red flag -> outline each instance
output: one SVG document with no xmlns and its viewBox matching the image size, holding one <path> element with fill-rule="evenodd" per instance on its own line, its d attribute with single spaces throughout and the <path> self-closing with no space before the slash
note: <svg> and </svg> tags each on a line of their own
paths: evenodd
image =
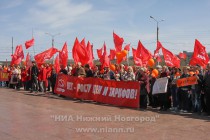
<svg viewBox="0 0 210 140">
<path fill-rule="evenodd" d="M 59 73 L 60 69 L 59 56 L 60 55 L 57 55 L 54 62 L 54 66 L 56 73 Z"/>
<path fill-rule="evenodd" d="M 208 54 L 207 54 L 205 46 L 203 46 L 196 38 L 194 48 L 194 52 L 192 57 L 190 61 L 190 65 L 194 65 L 198 64 L 202 66 L 206 66 L 208 64 L 209 60 Z"/>
<path fill-rule="evenodd" d="M 151 52 L 144 47 L 140 41 L 139 40 L 137 49 L 136 53 L 136 57 L 140 58 L 141 59 L 143 64 L 147 64 L 148 60 L 152 58 L 152 56 Z"/>
<path fill-rule="evenodd" d="M 161 62 L 162 61 L 160 55 L 156 55 L 158 56 L 156 58 L 157 62 Z"/>
<path fill-rule="evenodd" d="M 106 45 L 104 41 L 104 44 L 102 48 L 104 49 L 103 54 L 100 58 L 99 60 L 100 60 L 102 67 L 103 69 L 105 67 L 109 67 L 110 65 L 110 60 L 107 53 L 106 49 Z"/>
<path fill-rule="evenodd" d="M 25 45 L 26 49 L 27 49 L 34 45 L 34 38 L 32 38 L 32 39 L 25 42 Z"/>
<path fill-rule="evenodd" d="M 58 50 L 56 48 L 52 47 L 51 48 L 45 51 L 34 56 L 35 59 L 37 63 L 43 63 L 46 59 L 50 59 L 57 51 L 58 53 Z"/>
<path fill-rule="evenodd" d="M 110 49 L 110 55 L 109 56 L 110 60 L 113 60 L 114 59 L 116 55 L 116 51 L 112 49 Z"/>
<path fill-rule="evenodd" d="M 14 55 L 12 55 L 12 58 L 11 65 L 16 65 L 20 64 L 20 63 L 24 57 L 23 48 L 22 50 L 22 45 L 18 45 L 20 46 L 16 46 L 16 49 Z"/>
<path fill-rule="evenodd" d="M 154 52 L 154 58 L 157 58 L 158 54 L 159 56 L 159 51 L 162 47 L 162 45 L 158 40 L 157 45 L 157 47 L 155 51 Z"/>
<path fill-rule="evenodd" d="M 29 69 L 32 65 L 32 61 L 31 61 L 29 53 L 27 53 L 26 60 L 26 70 Z"/>
<path fill-rule="evenodd" d="M 162 46 L 162 50 L 166 65 L 170 67 L 178 67 L 179 69 L 180 65 L 180 59 L 175 55 L 173 53 L 166 49 Z"/>
<path fill-rule="evenodd" d="M 87 54 L 88 59 L 87 60 L 89 61 L 85 62 L 91 66 L 89 67 L 93 67 L 93 58 L 94 60 L 93 53 L 93 47 L 89 41 L 88 41 L 86 49 L 88 56 Z"/>
<path fill-rule="evenodd" d="M 68 56 L 68 49 L 66 41 L 62 49 L 59 53 L 60 64 L 64 66 L 65 68 L 67 66 Z"/>
<path fill-rule="evenodd" d="M 136 52 L 137 50 L 133 48 L 132 47 L 133 58 L 135 65 L 139 66 L 143 66 L 142 61 L 141 59 L 136 56 Z"/>
<path fill-rule="evenodd" d="M 100 49 L 97 49 L 97 53 L 99 60 L 101 58 L 103 53 L 102 54 L 104 46 Z"/>
<path fill-rule="evenodd" d="M 186 59 L 187 55 L 185 53 L 181 53 L 180 51 L 179 56 L 181 59 Z"/>
<path fill-rule="evenodd" d="M 77 64 L 79 61 L 79 57 L 76 51 L 76 49 L 80 44 L 77 38 L 76 37 L 73 48 L 72 49 L 72 56 L 74 60 L 75 63 Z"/>
<path fill-rule="evenodd" d="M 124 48 L 124 50 L 130 51 L 130 44 L 127 44 Z"/>
<path fill-rule="evenodd" d="M 122 45 L 124 41 L 124 39 L 120 37 L 116 34 L 113 32 L 113 37 L 115 46 L 116 52 L 120 52 L 122 49 Z"/>
<path fill-rule="evenodd" d="M 82 47 L 86 48 L 85 38 L 83 38 L 83 40 L 79 43 L 83 46 Z"/>
</svg>

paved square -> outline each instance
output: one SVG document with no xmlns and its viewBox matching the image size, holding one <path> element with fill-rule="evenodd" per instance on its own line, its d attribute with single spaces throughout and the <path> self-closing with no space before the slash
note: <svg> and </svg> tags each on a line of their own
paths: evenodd
<svg viewBox="0 0 210 140">
<path fill-rule="evenodd" d="M 76 139 L 80 140 L 103 139 L 122 139 L 141 139 L 145 140 L 154 139 L 166 140 L 171 139 L 177 140 L 186 139 L 210 139 L 210 117 L 194 114 L 183 114 L 167 112 L 159 112 L 154 109 L 149 109 L 146 111 L 128 108 L 114 107 L 110 105 L 99 104 L 94 102 L 86 101 L 82 102 L 78 100 L 68 99 L 64 99 L 48 94 L 39 94 L 35 96 L 25 91 L 17 91 L 13 89 L 0 88 L 0 140 L 69 140 Z"/>
</svg>

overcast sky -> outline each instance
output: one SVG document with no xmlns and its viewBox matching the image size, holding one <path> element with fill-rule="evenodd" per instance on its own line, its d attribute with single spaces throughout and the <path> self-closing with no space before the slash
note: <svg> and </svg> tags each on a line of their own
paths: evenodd
<svg viewBox="0 0 210 140">
<path fill-rule="evenodd" d="M 163 46 L 174 53 L 178 53 L 184 50 L 193 52 L 195 39 L 197 39 L 206 47 L 208 52 L 210 51 L 210 0 L 0 0 L 0 25 L 1 29 L 0 38 L 0 60 L 11 59 L 12 45 L 12 36 L 14 40 L 14 50 L 17 45 L 21 44 L 24 46 L 25 41 L 32 38 L 32 29 L 35 40 L 35 44 L 34 48 L 36 54 L 41 52 L 51 47 L 52 37 L 46 34 L 47 33 L 54 35 L 60 33 L 60 35 L 55 35 L 55 47 L 61 49 L 65 41 L 67 42 L 69 51 L 70 58 L 72 58 L 71 52 L 74 41 L 77 36 L 80 41 L 85 37 L 86 41 L 90 41 L 94 46 L 94 53 L 96 56 L 96 49 L 101 48 L 104 42 L 106 42 L 108 48 L 114 48 L 113 38 L 112 33 L 114 32 L 125 39 L 125 44 L 131 43 L 131 46 L 135 48 L 137 47 L 138 40 L 140 40 L 146 48 L 153 52 L 156 47 L 156 31 L 157 23 L 149 17 L 152 16 L 158 21 L 163 19 L 165 20 L 159 23 L 159 39 Z M 33 55 L 33 48 L 26 50 L 24 49 L 25 54 L 28 52 Z"/>
</svg>

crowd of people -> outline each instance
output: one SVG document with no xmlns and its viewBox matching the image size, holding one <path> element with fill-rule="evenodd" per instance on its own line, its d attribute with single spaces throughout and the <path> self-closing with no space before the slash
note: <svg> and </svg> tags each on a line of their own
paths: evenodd
<svg viewBox="0 0 210 140">
<path fill-rule="evenodd" d="M 154 68 L 152 68 L 133 66 L 127 66 L 122 64 L 116 65 L 114 70 L 109 67 L 104 67 L 102 70 L 100 66 L 95 66 L 92 68 L 87 64 L 82 66 L 80 62 L 75 65 L 70 65 L 66 67 L 62 66 L 59 72 L 68 75 L 79 77 L 90 77 L 101 78 L 105 80 L 128 81 L 138 81 L 140 85 L 140 108 L 146 109 L 149 105 L 153 108 L 159 108 L 160 111 L 164 111 L 169 110 L 175 112 L 194 112 L 199 114 L 203 113 L 204 114 L 210 115 L 210 64 L 207 65 L 205 69 L 199 66 L 185 66 L 181 68 L 163 66 L 159 65 L 155 67 L 158 71 L 158 76 L 151 75 Z M 24 65 L 21 69 L 20 66 L 0 66 L 0 71 L 3 71 L 9 73 L 9 80 L 5 82 L 0 81 L 0 86 L 3 86 L 19 90 L 22 86 L 24 90 L 35 93 L 39 92 L 44 92 L 51 91 L 54 95 L 54 86 L 55 88 L 57 74 L 52 64 L 43 64 L 38 67 L 34 60 L 31 67 L 27 68 Z M 166 93 L 161 93 L 153 95 L 152 92 L 153 86 L 157 78 L 161 78 L 164 77 L 168 77 L 168 85 Z M 176 83 L 177 79 L 189 77 L 191 76 L 196 76 L 198 84 L 188 86 L 178 87 Z"/>
</svg>

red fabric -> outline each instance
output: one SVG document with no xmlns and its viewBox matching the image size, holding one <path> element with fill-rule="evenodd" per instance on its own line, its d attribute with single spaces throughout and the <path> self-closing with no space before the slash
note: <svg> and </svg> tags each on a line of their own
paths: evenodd
<svg viewBox="0 0 210 140">
<path fill-rule="evenodd" d="M 88 41 L 86 49 L 88 56 L 87 54 L 88 59 L 87 60 L 89 61 L 85 62 L 91 66 L 89 67 L 93 67 L 94 66 L 93 61 L 94 57 L 93 56 L 93 47 L 89 41 Z"/>
<path fill-rule="evenodd" d="M 74 60 L 75 63 L 77 64 L 79 62 L 79 58 L 77 54 L 76 49 L 79 45 L 80 44 L 77 38 L 76 37 L 73 48 L 72 49 L 72 56 Z"/>
<path fill-rule="evenodd" d="M 122 48 L 122 45 L 124 41 L 124 39 L 120 37 L 116 34 L 113 32 L 113 37 L 115 46 L 116 52 L 121 52 Z"/>
<path fill-rule="evenodd" d="M 25 42 L 25 45 L 26 49 L 27 49 L 34 45 L 34 38 L 32 38 L 32 39 Z"/>
<path fill-rule="evenodd" d="M 38 76 L 38 80 L 41 81 L 43 80 L 43 68 L 40 67 L 39 70 Z"/>
<path fill-rule="evenodd" d="M 110 60 L 111 60 L 115 59 L 116 53 L 116 51 L 112 49 L 110 49 L 110 55 L 109 56 Z"/>
<path fill-rule="evenodd" d="M 103 48 L 104 46 L 100 49 L 97 49 L 97 53 L 99 60 L 102 56 Z"/>
<path fill-rule="evenodd" d="M 154 52 L 154 56 L 156 59 L 159 54 L 159 51 L 162 47 L 162 45 L 158 40 L 157 45 L 157 47 L 155 51 Z"/>
<path fill-rule="evenodd" d="M 179 69 L 180 65 L 180 59 L 175 55 L 173 53 L 166 49 L 162 46 L 162 50 L 166 65 L 170 67 L 178 67 Z"/>
<path fill-rule="evenodd" d="M 95 78 L 80 78 L 62 74 L 59 74 L 56 81 L 55 92 L 55 93 L 63 95 L 68 97 L 82 99 L 88 100 L 92 100 L 98 102 L 115 105 L 135 108 L 139 107 L 139 102 L 140 86 L 139 82 L 135 81 L 130 82 L 132 81 L 127 82 L 123 81 L 118 81 L 106 80 Z"/>
<path fill-rule="evenodd" d="M 24 57 L 23 48 L 22 50 L 22 45 L 18 45 L 20 46 L 16 46 L 16 49 L 14 55 L 12 55 L 12 58 L 11 65 L 16 65 L 20 64 L 22 60 Z"/>
<path fill-rule="evenodd" d="M 42 63 L 46 60 L 51 58 L 57 51 L 58 53 L 58 50 L 56 48 L 52 47 L 51 48 L 45 51 L 34 56 L 35 59 L 37 63 Z"/>
<path fill-rule="evenodd" d="M 107 53 L 105 41 L 104 44 L 104 48 L 103 46 L 104 50 L 103 54 L 100 60 L 101 64 L 102 64 L 102 68 L 107 67 L 111 66 L 110 65 L 110 60 Z"/>
<path fill-rule="evenodd" d="M 88 63 L 88 56 L 87 58 L 88 55 L 85 47 L 79 43 L 78 39 L 76 38 L 72 51 L 74 60 L 76 63 L 81 62 L 83 66 L 84 65 L 86 64 L 87 61 Z"/>
<path fill-rule="evenodd" d="M 80 43 L 83 48 L 86 48 L 85 38 L 83 38 L 83 39 Z"/>
<path fill-rule="evenodd" d="M 41 80 L 46 81 L 47 79 L 47 74 L 46 76 L 47 72 L 46 67 L 44 67 L 43 70 L 43 79 Z"/>
<path fill-rule="evenodd" d="M 136 57 L 140 58 L 142 61 L 142 63 L 146 65 L 148 61 L 148 60 L 152 58 L 152 56 L 151 52 L 144 47 L 140 41 L 139 40 L 137 49 L 136 53 Z"/>
<path fill-rule="evenodd" d="M 66 41 L 61 51 L 59 52 L 60 64 L 64 66 L 65 68 L 67 66 L 68 58 L 68 49 Z"/>
<path fill-rule="evenodd" d="M 159 62 L 162 62 L 160 55 L 157 55 L 156 59 L 158 63 Z"/>
<path fill-rule="evenodd" d="M 124 50 L 130 51 L 130 44 L 127 44 L 124 48 Z"/>
<path fill-rule="evenodd" d="M 181 59 L 186 59 L 187 55 L 185 53 L 181 53 L 180 51 L 179 56 Z"/>
<path fill-rule="evenodd" d="M 206 66 L 208 64 L 209 60 L 208 53 L 207 55 L 206 49 L 196 38 L 195 42 L 193 55 L 190 61 L 190 65 L 194 65 L 198 64 L 202 66 Z"/>
<path fill-rule="evenodd" d="M 32 62 L 31 62 L 29 53 L 27 53 L 26 60 L 26 68 L 27 70 L 31 67 L 29 66 L 32 66 Z"/>
<path fill-rule="evenodd" d="M 27 70 L 21 70 L 21 80 L 22 82 L 26 82 L 27 80 Z"/>
<path fill-rule="evenodd" d="M 52 68 L 49 66 L 47 66 L 46 69 L 46 78 L 49 78 L 51 76 L 51 72 Z"/>
<path fill-rule="evenodd" d="M 135 65 L 139 66 L 143 66 L 142 61 L 141 59 L 136 56 L 136 52 L 137 50 L 133 48 L 132 47 L 133 58 Z"/>
<path fill-rule="evenodd" d="M 59 56 L 58 54 L 55 59 L 54 66 L 56 73 L 59 73 L 60 69 Z"/>
</svg>

